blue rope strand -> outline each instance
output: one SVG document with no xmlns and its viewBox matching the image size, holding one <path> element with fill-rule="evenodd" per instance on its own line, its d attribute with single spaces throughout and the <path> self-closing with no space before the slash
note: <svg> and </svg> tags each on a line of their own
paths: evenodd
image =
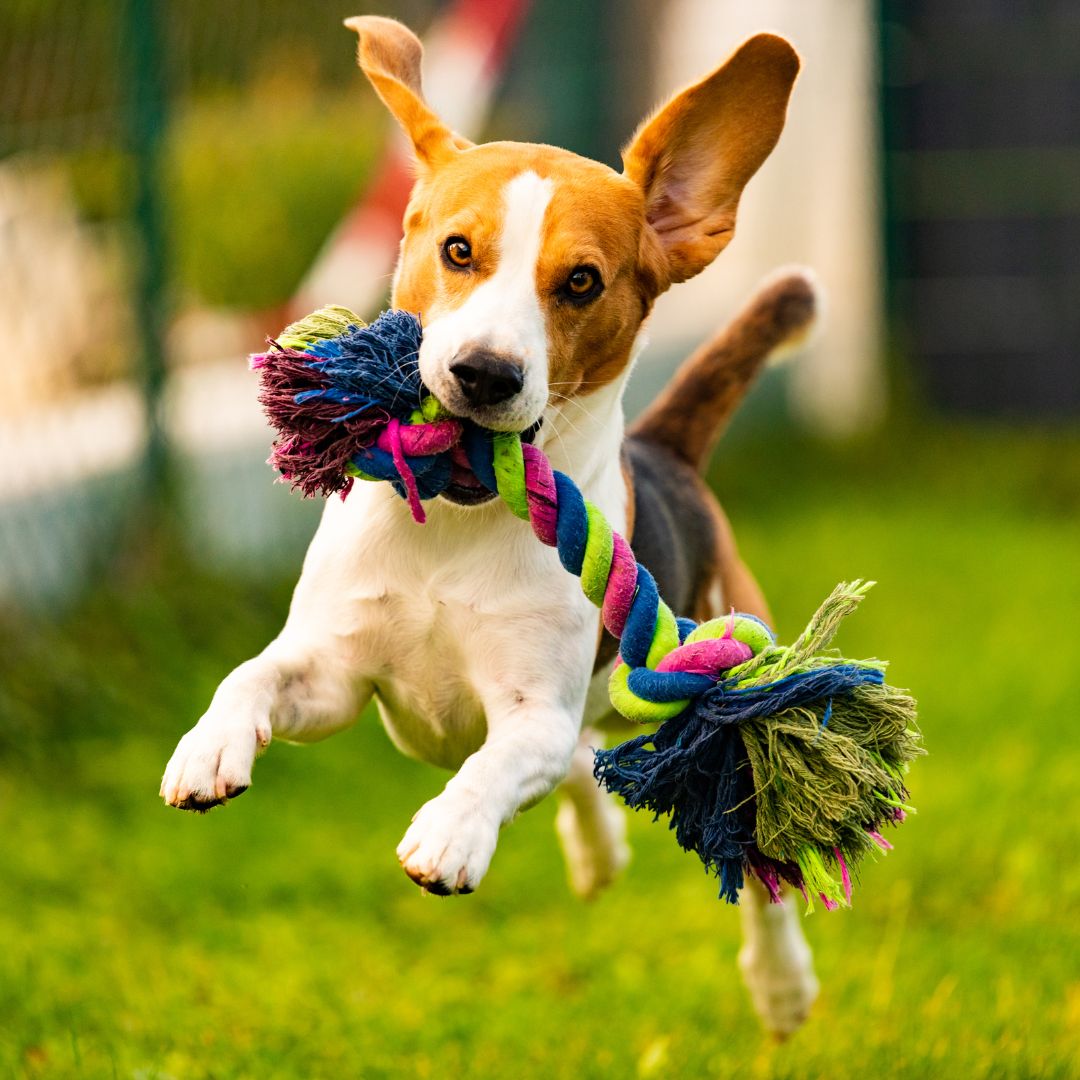
<svg viewBox="0 0 1080 1080">
<path fill-rule="evenodd" d="M 620 654 L 624 662 L 632 668 L 644 668 L 654 636 L 659 602 L 659 595 L 655 579 L 639 562 L 637 568 L 637 591 L 626 621 L 620 644 Z"/>
</svg>

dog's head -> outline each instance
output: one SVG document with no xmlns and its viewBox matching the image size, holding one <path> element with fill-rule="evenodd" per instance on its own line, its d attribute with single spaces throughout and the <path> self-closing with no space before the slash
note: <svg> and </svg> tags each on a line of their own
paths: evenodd
<svg viewBox="0 0 1080 1080">
<path fill-rule="evenodd" d="M 346 21 L 359 36 L 359 64 L 413 145 L 418 175 L 404 220 L 405 232 L 394 283 L 393 305 L 420 314 L 425 327 L 419 367 L 424 382 L 448 408 L 493 429 L 522 431 L 539 420 L 550 402 L 589 393 L 617 378 L 627 365 L 639 327 L 659 293 L 705 268 L 732 238 L 742 188 L 770 153 L 782 130 L 790 91 L 800 63 L 787 41 L 765 33 L 749 39 L 714 73 L 679 93 L 643 123 L 623 153 L 624 172 L 550 146 L 504 142 L 474 145 L 449 130 L 423 99 L 420 76 L 422 45 L 406 27 L 390 19 L 367 16 Z"/>
</svg>

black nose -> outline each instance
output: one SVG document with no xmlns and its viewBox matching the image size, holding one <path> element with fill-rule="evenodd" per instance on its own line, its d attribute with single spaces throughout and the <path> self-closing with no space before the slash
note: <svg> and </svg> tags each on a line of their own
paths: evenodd
<svg viewBox="0 0 1080 1080">
<path fill-rule="evenodd" d="M 482 406 L 493 405 L 506 401 L 521 391 L 523 384 L 523 374 L 520 367 L 491 353 L 483 351 L 472 351 L 460 357 L 450 367 L 450 371 L 457 379 L 463 394 L 469 403 Z"/>
</svg>

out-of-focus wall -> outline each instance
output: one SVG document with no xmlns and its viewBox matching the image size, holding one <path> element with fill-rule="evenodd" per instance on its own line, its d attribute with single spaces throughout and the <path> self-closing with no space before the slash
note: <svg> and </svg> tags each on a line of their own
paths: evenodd
<svg viewBox="0 0 1080 1080">
<path fill-rule="evenodd" d="M 747 189 L 741 204 L 735 240 L 707 272 L 660 298 L 649 333 L 658 354 L 694 345 L 740 302 L 760 277 L 783 263 L 806 263 L 818 273 L 827 295 L 826 315 L 816 342 L 792 368 L 789 386 L 794 411 L 816 430 L 841 436 L 871 426 L 883 413 L 881 232 L 878 193 L 876 35 L 872 4 L 862 0 L 674 0 L 663 9 L 655 83 L 657 101 L 711 70 L 742 41 L 761 29 L 777 32 L 791 40 L 804 61 L 780 144 Z"/>
</svg>

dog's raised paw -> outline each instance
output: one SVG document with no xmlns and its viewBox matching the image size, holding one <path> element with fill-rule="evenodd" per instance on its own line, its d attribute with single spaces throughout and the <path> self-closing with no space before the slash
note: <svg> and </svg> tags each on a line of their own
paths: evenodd
<svg viewBox="0 0 1080 1080">
<path fill-rule="evenodd" d="M 446 792 L 421 807 L 397 849 L 397 857 L 407 875 L 426 892 L 442 896 L 472 893 L 486 872 L 497 844 L 498 827 L 485 816 L 475 800 Z"/>
<path fill-rule="evenodd" d="M 244 793 L 251 784 L 251 769 L 256 756 L 270 741 L 269 727 L 214 723 L 205 718 L 198 725 L 182 737 L 167 766 L 161 784 L 159 794 L 168 805 L 189 811 L 204 812 Z"/>
</svg>

